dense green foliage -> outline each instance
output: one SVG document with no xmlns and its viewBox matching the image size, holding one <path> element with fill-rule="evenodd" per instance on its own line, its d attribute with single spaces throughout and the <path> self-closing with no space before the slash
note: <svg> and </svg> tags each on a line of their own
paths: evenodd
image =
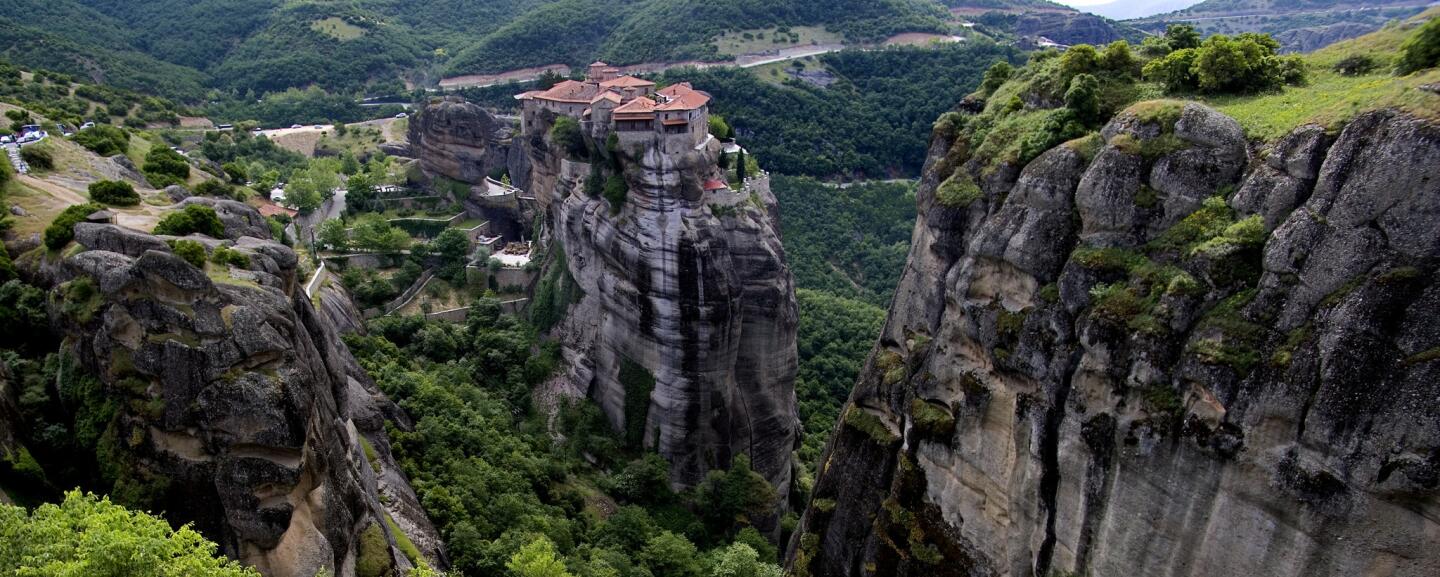
<svg viewBox="0 0 1440 577">
<path fill-rule="evenodd" d="M 130 183 L 122 181 L 99 180 L 90 184 L 88 190 L 91 200 L 100 203 L 116 206 L 133 206 L 139 204 L 141 199 Z"/>
<path fill-rule="evenodd" d="M 1440 66 L 1440 18 L 1433 18 L 1420 27 L 1405 43 L 1402 48 L 1402 54 L 1397 67 L 1397 72 L 1401 74 L 1407 74 L 1430 67 Z"/>
<path fill-rule="evenodd" d="M 258 576 L 256 571 L 217 554 L 217 546 L 186 525 L 175 531 L 165 520 L 146 513 L 129 510 L 104 498 L 72 490 L 59 504 L 43 504 L 28 514 L 21 508 L 0 503 L 0 539 L 5 545 L 0 551 L 0 573 L 22 577 L 36 576 L 119 577 L 142 574 L 169 577 L 235 577 Z"/>
<path fill-rule="evenodd" d="M 1274 89 L 1286 85 L 1304 84 L 1305 78 L 1304 63 L 1298 56 L 1278 56 L 1279 43 L 1265 35 L 1246 33 L 1233 38 L 1223 35 L 1215 35 L 1204 40 L 1198 47 L 1178 49 L 1145 65 L 1145 77 L 1150 80 L 1161 81 L 1170 92 L 1236 93 L 1255 92 Z"/>
<path fill-rule="evenodd" d="M 871 51 L 848 50 L 823 56 L 819 60 L 841 80 L 825 88 L 793 80 L 780 87 L 765 81 L 750 70 L 731 69 L 673 70 L 662 76 L 666 82 L 688 81 L 716 97 L 711 109 L 724 116 L 746 148 L 765 161 L 768 170 L 786 174 L 825 177 L 852 174 L 874 178 L 892 174 L 917 176 L 924 160 L 930 125 L 938 115 L 950 109 L 979 84 L 986 69 L 997 60 L 1015 59 L 1019 53 L 1012 48 L 977 42 L 974 46 L 954 45 L 930 48 L 902 47 Z"/>
<path fill-rule="evenodd" d="M 153 231 L 157 235 L 184 236 L 192 234 L 201 234 L 215 238 L 224 238 L 224 226 L 213 208 L 199 204 L 189 204 L 179 211 L 169 213 L 158 222 Z"/>
<path fill-rule="evenodd" d="M 147 179 L 153 187 L 161 188 L 175 184 L 183 184 L 188 180 L 190 172 L 189 160 L 163 143 L 156 143 L 146 155 L 141 169 Z"/>
<path fill-rule="evenodd" d="M 129 136 L 123 128 L 107 125 L 98 125 L 78 131 L 73 138 L 75 142 L 100 156 L 110 156 L 123 153 L 129 148 Z"/>
<path fill-rule="evenodd" d="M 530 390 L 557 369 L 558 347 L 538 343 L 529 327 L 501 313 L 497 300 L 483 299 L 477 302 L 466 325 L 427 322 L 417 317 L 383 317 L 369 322 L 370 336 L 346 336 L 347 344 L 385 392 L 416 420 L 412 431 L 390 430 L 391 448 L 446 542 L 456 572 L 461 575 L 678 575 L 709 576 L 718 557 L 698 554 L 699 545 L 723 547 L 743 533 L 743 518 L 703 518 L 694 512 L 723 511 L 740 515 L 774 499 L 773 490 L 738 457 L 732 469 L 713 473 L 700 490 L 680 496 L 671 492 L 666 480 L 668 464 L 652 455 L 630 461 L 597 408 L 587 403 L 563 406 L 556 422 L 565 436 L 554 438 L 530 404 Z M 601 503 L 609 503 L 611 513 L 602 512 Z M 614 498 L 627 505 L 616 510 Z"/>
<path fill-rule="evenodd" d="M 104 209 L 103 205 L 91 203 L 80 205 L 75 205 L 68 207 L 55 217 L 44 233 L 44 242 L 47 247 L 53 250 L 62 248 L 74 239 L 74 225 L 83 221 L 91 214 Z"/>
<path fill-rule="evenodd" d="M 909 183 L 863 183 L 841 188 L 826 185 L 811 179 L 776 175 L 772 177 L 772 188 L 779 202 L 788 260 L 799 287 L 817 290 L 882 307 L 888 305 L 906 259 L 916 213 L 913 185 Z"/>
<path fill-rule="evenodd" d="M 204 246 L 194 240 L 175 240 L 171 244 L 172 252 L 193 266 L 199 268 L 203 268 L 205 264 L 207 255 Z"/>
</svg>

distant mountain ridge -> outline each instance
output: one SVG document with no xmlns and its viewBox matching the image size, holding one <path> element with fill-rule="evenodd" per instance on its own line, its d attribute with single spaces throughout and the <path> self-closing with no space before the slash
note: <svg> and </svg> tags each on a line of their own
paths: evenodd
<svg viewBox="0 0 1440 577">
<path fill-rule="evenodd" d="M 1127 20 L 1147 17 L 1182 10 L 1196 4 L 1200 0 L 1117 0 L 1103 4 L 1078 7 L 1082 11 L 1116 20 Z"/>
<path fill-rule="evenodd" d="M 0 19 L 0 57 L 25 65 L 46 68 L 198 102 L 210 88 L 243 95 L 248 91 L 258 94 L 314 85 L 333 91 L 397 91 L 453 75 L 493 73 L 552 64 L 582 65 L 600 57 L 615 64 L 724 59 L 713 40 L 722 33 L 806 26 L 821 27 L 850 43 L 873 43 L 903 32 L 960 33 L 964 21 L 980 21 L 993 36 L 1045 35 L 1060 43 L 1104 42 L 1130 34 L 1113 22 L 1044 0 L 496 0 L 481 2 L 462 0 L 24 0 L 8 0 Z"/>
<path fill-rule="evenodd" d="M 1310 51 L 1338 41 L 1358 36 L 1378 29 L 1389 21 L 1407 18 L 1419 13 L 1434 2 L 1426 0 L 1206 0 L 1187 8 L 1127 22 L 1145 31 L 1158 32 L 1173 23 L 1191 24 L 1205 34 L 1233 34 L 1245 32 L 1262 32 L 1274 35 L 1286 51 Z"/>
</svg>

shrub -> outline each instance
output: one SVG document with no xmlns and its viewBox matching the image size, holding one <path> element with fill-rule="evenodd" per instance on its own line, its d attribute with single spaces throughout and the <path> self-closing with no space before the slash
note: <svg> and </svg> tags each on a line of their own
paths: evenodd
<svg viewBox="0 0 1440 577">
<path fill-rule="evenodd" d="M 31 145 L 21 148 L 20 155 L 23 161 L 27 163 L 32 169 L 45 170 L 52 170 L 54 167 L 54 157 L 50 150 L 44 146 Z"/>
<path fill-rule="evenodd" d="M 1106 70 L 1122 76 L 1132 76 L 1139 72 L 1140 63 L 1132 53 L 1129 43 L 1123 40 L 1118 40 L 1108 45 L 1101 56 L 1101 65 Z"/>
<path fill-rule="evenodd" d="M 580 125 L 575 119 L 567 117 L 561 117 L 556 120 L 549 133 L 552 142 L 564 149 L 568 155 L 574 158 L 584 158 L 588 156 L 588 151 Z"/>
<path fill-rule="evenodd" d="M 212 254 L 210 260 L 216 264 L 234 266 L 240 268 L 248 268 L 250 265 L 250 260 L 248 256 L 241 252 L 224 246 L 220 246 L 215 249 Z"/>
<path fill-rule="evenodd" d="M 1432 18 L 1406 40 L 1401 49 L 1401 57 L 1397 67 L 1397 72 L 1403 75 L 1427 68 L 1440 66 L 1440 18 Z"/>
<path fill-rule="evenodd" d="M 624 179 L 619 175 L 611 175 L 604 185 L 603 196 L 610 202 L 612 214 L 619 212 L 623 206 L 628 195 L 628 186 Z"/>
<path fill-rule="evenodd" d="M 125 152 L 129 145 L 129 136 L 123 128 L 102 124 L 79 131 L 73 138 L 75 142 L 98 155 L 107 157 Z"/>
<path fill-rule="evenodd" d="M 953 208 L 964 208 L 968 207 L 983 196 L 983 192 L 970 176 L 962 171 L 957 171 L 940 185 L 936 192 L 936 199 L 941 205 Z"/>
<path fill-rule="evenodd" d="M 189 240 L 175 240 L 170 243 L 175 255 L 180 257 L 195 267 L 203 269 L 206 261 L 206 251 L 203 245 L 198 242 Z"/>
<path fill-rule="evenodd" d="M 85 220 L 88 215 L 103 209 L 103 205 L 95 203 L 88 203 L 80 205 L 74 205 L 67 208 L 58 215 L 46 229 L 44 233 L 44 243 L 50 250 L 57 250 L 67 245 L 74 237 L 74 225 Z"/>
<path fill-rule="evenodd" d="M 1185 90 L 1193 90 L 1196 84 L 1192 70 L 1197 53 L 1192 47 L 1173 51 L 1164 57 L 1153 60 L 1143 67 L 1143 76 L 1146 80 L 1160 82 L 1168 92 L 1177 92 Z"/>
<path fill-rule="evenodd" d="M 222 181 L 210 179 L 201 183 L 194 188 L 194 194 L 202 196 L 224 198 L 230 198 L 234 196 L 234 187 Z"/>
<path fill-rule="evenodd" d="M 88 190 L 91 200 L 109 205 L 120 206 L 133 206 L 139 203 L 141 199 L 132 186 L 128 182 L 118 181 L 102 180 L 90 184 Z"/>
<path fill-rule="evenodd" d="M 984 95 L 988 96 L 992 94 L 1013 76 L 1014 72 L 1013 66 L 1008 62 L 1002 60 L 995 63 L 985 72 L 979 91 Z"/>
<path fill-rule="evenodd" d="M 153 232 L 158 235 L 184 236 L 196 233 L 202 234 L 215 238 L 224 238 L 224 226 L 213 208 L 198 204 L 189 204 L 180 211 L 170 213 L 160 220 Z"/>
<path fill-rule="evenodd" d="M 1181 24 L 1173 24 L 1168 26 L 1164 36 L 1168 45 L 1171 50 L 1180 50 L 1200 47 L 1201 42 L 1201 36 L 1193 26 Z"/>
<path fill-rule="evenodd" d="M 1060 67 L 1061 78 L 1066 82 L 1077 75 L 1096 72 L 1100 67 L 1100 55 L 1094 46 L 1087 44 L 1080 44 L 1071 47 L 1061 56 Z"/>
<path fill-rule="evenodd" d="M 151 184 L 157 187 L 162 187 L 185 182 L 189 178 L 190 168 L 187 158 L 162 144 L 155 144 L 145 157 L 142 171 Z"/>
<path fill-rule="evenodd" d="M 734 132 L 732 127 L 726 122 L 724 118 L 718 115 L 712 114 L 709 118 L 709 132 L 717 138 L 724 140 L 730 139 L 734 137 Z"/>
<path fill-rule="evenodd" d="M 1080 74 L 1073 78 L 1064 96 L 1066 107 L 1074 112 L 1076 118 L 1086 124 L 1094 124 L 1100 120 L 1100 87 L 1099 80 L 1091 74 Z"/>
<path fill-rule="evenodd" d="M 1331 68 L 1336 72 L 1344 76 L 1360 76 L 1371 72 L 1378 68 L 1378 64 L 1371 56 L 1364 54 L 1356 54 L 1345 57 L 1338 62 Z"/>
</svg>

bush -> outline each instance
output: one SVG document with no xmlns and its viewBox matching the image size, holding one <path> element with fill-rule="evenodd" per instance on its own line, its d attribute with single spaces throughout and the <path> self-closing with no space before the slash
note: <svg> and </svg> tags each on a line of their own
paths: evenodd
<svg viewBox="0 0 1440 577">
<path fill-rule="evenodd" d="M 156 187 L 163 187 L 175 184 L 182 184 L 189 178 L 190 168 L 188 161 L 185 157 L 167 147 L 163 144 L 155 144 L 146 155 L 142 171 L 151 184 Z"/>
<path fill-rule="evenodd" d="M 103 180 L 89 184 L 88 190 L 91 200 L 102 203 L 115 206 L 133 206 L 139 203 L 141 199 L 132 186 L 128 182 Z"/>
<path fill-rule="evenodd" d="M 993 64 L 985 73 L 979 91 L 983 94 L 987 96 L 991 95 L 1006 82 L 1011 78 L 1014 72 L 1014 67 L 1008 62 L 1002 60 Z"/>
<path fill-rule="evenodd" d="M 1086 124 L 1094 124 L 1100 122 L 1100 87 L 1099 80 L 1091 74 L 1080 74 L 1073 78 L 1064 97 L 1066 108 L 1074 112 L 1075 118 Z"/>
<path fill-rule="evenodd" d="M 552 141 L 566 151 L 571 158 L 584 158 L 588 157 L 588 151 L 580 125 L 575 119 L 567 117 L 560 117 L 555 122 L 550 131 L 550 137 Z"/>
<path fill-rule="evenodd" d="M 234 266 L 240 268 L 248 268 L 250 265 L 250 260 L 248 256 L 241 252 L 224 246 L 220 246 L 213 251 L 210 258 L 211 262 L 222 265 Z"/>
<path fill-rule="evenodd" d="M 105 206 L 95 203 L 89 203 L 80 205 L 74 205 L 67 208 L 58 215 L 46 229 L 44 233 L 44 243 L 50 250 L 57 250 L 69 244 L 74 238 L 74 225 L 85 220 L 87 216 L 99 210 L 103 210 Z"/>
<path fill-rule="evenodd" d="M 79 131 L 73 138 L 75 142 L 98 155 L 107 157 L 125 152 L 129 145 L 129 136 L 123 128 L 102 124 Z"/>
<path fill-rule="evenodd" d="M 175 255 L 180 257 L 195 267 L 203 269 L 206 261 L 206 251 L 203 245 L 198 242 L 189 240 L 175 240 L 170 243 Z"/>
<path fill-rule="evenodd" d="M 1397 67 L 1397 74 L 1407 74 L 1430 67 L 1440 66 L 1440 18 L 1432 18 L 1411 36 L 1406 40 L 1401 49 L 1401 57 Z"/>
<path fill-rule="evenodd" d="M 709 118 L 709 132 L 717 138 L 723 140 L 733 139 L 734 135 L 733 128 L 726 122 L 724 118 L 718 115 L 712 114 Z"/>
<path fill-rule="evenodd" d="M 1106 70 L 1125 77 L 1133 76 L 1139 72 L 1140 62 L 1133 56 L 1129 43 L 1123 40 L 1118 40 L 1108 45 L 1101 56 L 1101 64 Z"/>
<path fill-rule="evenodd" d="M 1334 71 L 1344 76 L 1360 76 L 1371 72 L 1378 68 L 1378 64 L 1371 56 L 1363 54 L 1355 54 L 1342 59 L 1331 67 Z"/>
<path fill-rule="evenodd" d="M 194 192 L 196 195 L 221 198 L 230 198 L 234 196 L 235 190 L 233 186 L 219 180 L 210 179 L 201 183 L 194 188 Z"/>
<path fill-rule="evenodd" d="M 603 193 L 604 197 L 610 202 L 612 214 L 619 213 L 625 202 L 628 195 L 628 186 L 624 179 L 618 175 L 613 175 L 605 182 Z"/>
<path fill-rule="evenodd" d="M 216 238 L 224 238 L 224 226 L 213 208 L 198 204 L 189 204 L 180 211 L 171 213 L 162 218 L 153 230 L 154 234 L 160 235 L 183 236 L 196 233 Z"/>
<path fill-rule="evenodd" d="M 35 145 L 21 147 L 20 155 L 23 161 L 27 163 L 32 169 L 45 170 L 52 170 L 54 167 L 54 158 L 52 153 L 47 147 Z"/>
</svg>

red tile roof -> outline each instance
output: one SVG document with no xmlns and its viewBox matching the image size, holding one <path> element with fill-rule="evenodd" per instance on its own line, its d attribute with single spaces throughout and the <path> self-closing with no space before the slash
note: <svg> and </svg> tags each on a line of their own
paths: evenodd
<svg viewBox="0 0 1440 577">
<path fill-rule="evenodd" d="M 649 119 L 653 120 L 656 104 L 653 100 L 643 97 L 639 97 L 615 109 L 612 114 L 616 120 L 644 120 Z"/>
<path fill-rule="evenodd" d="M 298 211 L 280 206 L 272 202 L 266 201 L 259 201 L 258 211 L 261 215 L 266 217 L 275 216 L 282 214 L 292 217 L 297 215 Z"/>
<path fill-rule="evenodd" d="M 688 82 L 684 82 L 672 85 L 671 85 L 657 91 L 657 94 L 670 98 L 675 98 L 685 93 L 694 91 L 693 86 Z"/>
<path fill-rule="evenodd" d="M 588 104 L 596 93 L 594 85 L 571 80 L 564 80 L 547 90 L 532 97 L 538 99 L 563 102 Z"/>
<path fill-rule="evenodd" d="M 624 88 L 654 87 L 656 83 L 627 75 L 600 83 L 601 88 L 609 88 L 613 87 Z"/>
<path fill-rule="evenodd" d="M 704 182 L 704 190 L 708 191 L 724 189 L 728 189 L 729 188 L 728 184 L 721 180 L 717 179 L 709 179 Z"/>
<path fill-rule="evenodd" d="M 694 110 L 707 105 L 711 98 L 708 95 L 699 91 L 692 91 L 678 95 L 668 102 L 657 107 L 657 110 L 664 111 L 675 111 Z"/>
</svg>

